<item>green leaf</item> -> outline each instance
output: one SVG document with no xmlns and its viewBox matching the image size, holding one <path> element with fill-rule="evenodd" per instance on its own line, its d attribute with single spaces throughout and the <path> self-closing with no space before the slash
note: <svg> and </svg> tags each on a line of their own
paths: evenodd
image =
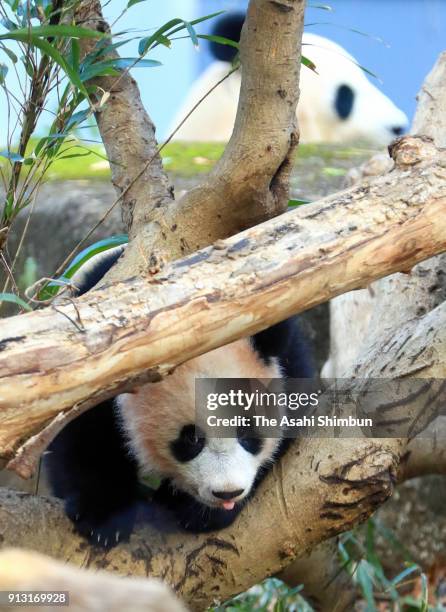
<svg viewBox="0 0 446 612">
<path fill-rule="evenodd" d="M 100 32 L 76 26 L 62 25 L 50 25 L 46 26 L 41 26 L 17 29 L 6 34 L 0 35 L 0 40 L 15 40 L 38 48 L 56 62 L 63 70 L 73 85 L 75 85 L 88 99 L 88 93 L 78 74 L 58 50 L 43 37 L 63 37 L 86 38 L 103 38 L 109 35 Z"/>
<path fill-rule="evenodd" d="M 115 68 L 121 69 L 125 69 L 131 67 L 157 67 L 163 65 L 160 61 L 148 59 L 143 59 L 139 58 L 117 58 L 112 61 Z"/>
<path fill-rule="evenodd" d="M 18 59 L 16 55 L 2 43 L 1 42 L 0 47 L 6 54 L 9 58 L 14 64 L 17 63 Z"/>
<path fill-rule="evenodd" d="M 62 69 L 74 86 L 75 85 L 88 98 L 88 93 L 81 81 L 77 73 L 68 63 L 59 51 L 51 44 L 46 40 L 33 33 L 34 27 L 30 29 L 26 29 L 16 30 L 0 36 L 0 40 L 16 40 L 40 49 L 45 54 L 52 58 Z M 41 28 L 34 28 L 36 29 L 43 29 Z"/>
<path fill-rule="evenodd" d="M 370 76 L 371 76 L 376 79 L 377 79 L 377 81 L 381 83 L 383 82 L 379 75 L 378 75 L 367 68 L 356 62 L 352 62 L 354 63 L 364 72 Z"/>
<path fill-rule="evenodd" d="M 158 29 L 151 36 L 141 39 L 138 46 L 138 52 L 141 56 L 145 54 L 150 48 L 154 43 L 163 44 L 166 43 L 160 43 L 159 39 L 161 36 L 165 39 L 164 33 L 168 31 L 175 26 L 182 23 L 184 28 L 184 22 L 180 19 L 176 18 L 169 21 Z"/>
<path fill-rule="evenodd" d="M 24 66 L 25 70 L 27 74 L 30 78 L 33 78 L 34 73 L 34 69 L 33 65 L 27 56 L 23 56 L 20 58 Z"/>
<path fill-rule="evenodd" d="M 309 3 L 307 6 L 310 8 L 313 8 L 323 10 L 330 12 L 334 9 L 329 5 L 325 5 Z"/>
<path fill-rule="evenodd" d="M 57 294 L 61 286 L 66 285 L 74 275 L 86 262 L 99 253 L 103 252 L 120 245 L 128 243 L 128 236 L 123 234 L 110 237 L 99 241 L 81 251 L 73 260 L 68 267 L 58 279 L 49 283 L 38 293 L 39 300 L 45 300 L 49 299 Z"/>
<path fill-rule="evenodd" d="M 224 11 L 220 11 L 213 13 L 193 20 L 189 22 L 191 24 L 190 25 L 194 26 L 207 20 L 211 19 L 224 13 L 226 12 Z M 185 23 L 182 19 L 178 20 L 183 24 L 176 28 L 171 32 L 168 34 L 172 35 L 184 29 L 185 27 Z"/>
<path fill-rule="evenodd" d="M 21 163 L 23 162 L 25 158 L 18 154 L 8 150 L 4 150 L 0 151 L 0 156 L 8 159 L 13 162 Z"/>
<path fill-rule="evenodd" d="M 156 30 L 154 34 L 149 37 L 144 38 L 139 41 L 138 52 L 140 55 L 144 55 L 152 46 L 156 46 L 159 44 L 166 44 L 166 32 L 170 36 L 186 28 L 187 28 L 186 23 L 192 26 L 222 14 L 225 11 L 219 11 L 185 23 L 184 19 L 176 18 L 171 20 Z"/>
<path fill-rule="evenodd" d="M 0 84 L 3 84 L 5 81 L 6 76 L 8 72 L 8 68 L 5 64 L 1 63 L 0 64 Z"/>
<path fill-rule="evenodd" d="M 373 591 L 373 585 L 371 577 L 368 568 L 368 564 L 362 560 L 359 564 L 357 569 L 356 576 L 367 604 L 367 612 L 376 612 L 376 608 Z"/>
<path fill-rule="evenodd" d="M 428 612 L 429 608 L 428 599 L 428 583 L 426 575 L 423 572 L 421 575 L 422 588 L 421 601 L 421 605 L 420 612 Z"/>
<path fill-rule="evenodd" d="M 4 219 L 9 220 L 12 216 L 13 211 L 14 207 L 14 196 L 11 192 L 5 199 L 4 208 L 3 213 Z"/>
<path fill-rule="evenodd" d="M 303 199 L 292 199 L 288 201 L 288 207 L 292 208 L 301 206 L 307 204 L 311 203 L 311 201 Z"/>
<path fill-rule="evenodd" d="M 101 61 L 93 64 L 82 70 L 80 74 L 82 82 L 90 81 L 92 79 L 99 76 L 118 76 L 118 71 L 111 65 L 109 61 Z"/>
<path fill-rule="evenodd" d="M 199 43 L 196 32 L 192 25 L 189 21 L 184 21 L 187 30 L 193 44 L 196 49 L 198 49 L 199 45 Z"/>
<path fill-rule="evenodd" d="M 78 41 L 79 40 L 74 38 L 71 40 L 70 55 L 70 61 L 71 65 L 76 72 L 79 72 L 80 54 L 80 46 Z"/>
<path fill-rule="evenodd" d="M 419 571 L 420 568 L 415 564 L 410 566 L 401 572 L 394 578 L 391 581 L 392 586 L 396 586 L 400 583 L 408 576 L 415 572 Z"/>
<path fill-rule="evenodd" d="M 13 31 L 18 29 L 18 25 L 10 20 L 9 18 L 5 17 L 0 19 L 0 24 L 4 26 L 6 30 Z"/>
<path fill-rule="evenodd" d="M 304 55 L 301 55 L 301 63 L 313 71 L 317 74 L 317 68 L 315 63 Z"/>
<path fill-rule="evenodd" d="M 19 5 L 19 0 L 5 0 L 8 5 L 14 13 L 16 12 Z"/>
<path fill-rule="evenodd" d="M 127 3 L 127 8 L 129 8 L 136 4 L 137 4 L 146 0 L 129 0 L 128 5 Z"/>
<path fill-rule="evenodd" d="M 22 42 L 30 42 L 36 37 L 55 37 L 88 38 L 105 38 L 110 35 L 98 31 L 77 26 L 67 25 L 46 25 L 44 26 L 37 26 L 29 28 L 25 28 L 15 29 L 13 33 L 18 37 L 13 40 L 19 40 Z M 0 39 L 9 39 L 10 35 L 0 35 Z"/>
<path fill-rule="evenodd" d="M 58 160 L 65 159 L 77 158 L 81 157 L 85 157 L 91 155 L 91 152 L 89 151 L 85 151 L 87 152 L 82 152 L 64 155 L 61 155 L 57 157 Z"/>
<path fill-rule="evenodd" d="M 91 109 L 87 108 L 71 115 L 70 119 L 66 122 L 65 129 L 67 131 L 78 125 L 87 119 L 91 114 Z"/>
<path fill-rule="evenodd" d="M 69 134 L 68 132 L 65 132 L 61 133 L 51 134 L 45 137 L 42 137 L 38 142 L 34 149 L 34 155 L 37 157 L 45 145 L 54 141 L 58 139 L 66 139 Z"/>
<path fill-rule="evenodd" d="M 201 39 L 203 39 L 220 44 L 235 47 L 238 51 L 239 47 L 239 43 L 235 41 L 221 36 L 213 35 L 208 35 L 198 34 L 197 37 Z"/>
<path fill-rule="evenodd" d="M 113 58 L 96 62 L 86 67 L 81 73 L 81 78 L 83 82 L 91 79 L 94 77 L 107 74 L 118 74 L 117 70 L 122 70 L 130 68 L 142 67 L 149 68 L 157 67 L 162 65 L 162 63 L 156 60 L 144 59 L 137 57 L 135 58 Z"/>
<path fill-rule="evenodd" d="M 24 309 L 28 311 L 32 311 L 32 309 L 24 300 L 17 296 L 13 294 L 9 293 L 0 293 L 0 302 L 7 302 L 14 303 Z"/>
<path fill-rule="evenodd" d="M 87 55 L 85 57 L 81 65 L 83 67 L 87 66 L 91 64 L 99 57 L 104 56 L 122 46 L 128 43 L 128 39 L 111 44 L 107 44 L 108 40 L 99 40 L 96 44 L 94 49 Z"/>
</svg>

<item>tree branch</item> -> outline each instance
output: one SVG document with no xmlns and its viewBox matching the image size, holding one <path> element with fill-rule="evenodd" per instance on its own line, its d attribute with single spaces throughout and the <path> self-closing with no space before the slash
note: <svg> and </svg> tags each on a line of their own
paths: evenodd
<svg viewBox="0 0 446 612">
<path fill-rule="evenodd" d="M 429 335 L 444 324 L 444 314 L 446 310 L 446 278 L 444 273 L 446 257 L 441 255 L 419 264 L 408 274 L 396 274 L 373 283 L 366 289 L 341 295 L 330 303 L 330 357 L 323 369 L 323 377 L 341 377 L 353 372 L 359 377 L 379 377 L 393 375 L 395 366 L 406 377 L 432 377 L 445 378 L 446 368 L 444 361 L 445 346 L 443 342 L 438 343 Z M 433 138 L 437 146 L 444 147 L 446 143 L 446 133 L 444 91 L 446 87 L 446 53 L 442 53 L 426 79 L 419 96 L 419 103 L 412 130 L 413 134 L 426 134 Z M 432 422 L 421 435 L 410 441 L 403 454 L 399 468 L 399 481 L 435 472 L 446 474 L 446 462 L 444 416 Z M 366 183 L 372 177 L 388 171 L 388 162 L 383 155 L 374 157 L 360 169 L 355 178 Z M 301 569 L 299 565 L 293 564 L 287 569 L 287 576 L 299 576 Z M 410 416 L 408 407 L 404 407 L 399 415 L 388 415 L 388 420 Z M 342 584 L 335 584 L 334 600 L 343 595 L 344 588 Z M 418 415 L 428 423 L 433 414 L 423 414 L 418 406 Z M 325 562 L 328 568 L 332 560 L 326 558 Z M 436 360 L 439 353 L 444 356 Z"/>
<path fill-rule="evenodd" d="M 110 164 L 112 175 L 112 182 L 118 196 L 121 196 L 121 208 L 123 220 L 128 228 L 132 227 L 134 216 L 150 216 L 156 208 L 163 208 L 173 202 L 173 191 L 163 167 L 155 136 L 155 127 L 142 103 L 138 86 L 128 70 L 122 70 L 118 76 L 102 76 L 91 80 L 89 84 L 97 86 L 98 90 L 95 102 L 99 104 L 103 95 L 107 94 L 107 99 L 95 114 L 97 123 Z M 75 14 L 76 24 L 102 32 L 110 33 L 110 28 L 103 16 L 100 0 L 82 0 L 76 7 Z M 97 42 L 91 39 L 80 39 L 81 54 L 85 55 L 95 49 Z M 106 58 L 116 58 L 120 55 L 113 49 Z M 140 224 L 136 222 L 135 229 Z"/>
<path fill-rule="evenodd" d="M 86 408 L 103 398 L 150 380 L 158 380 L 176 365 L 223 344 L 255 332 L 340 293 L 402 268 L 406 268 L 446 248 L 446 221 L 445 152 L 418 138 L 406 138 L 394 147 L 395 169 L 369 184 L 366 191 L 360 186 L 265 223 L 165 268 L 163 272 L 148 279 L 136 279 L 99 290 L 51 309 L 11 318 L 0 324 L 0 408 L 0 455 L 11 457 L 18 445 L 50 422 L 58 413 L 74 406 Z"/>
<path fill-rule="evenodd" d="M 72 565 L 61 563 L 38 553 L 10 548 L 0 551 L 0 591 L 40 591 L 67 592 L 70 609 L 85 612 L 121 612 L 125 610 L 133 612 L 186 612 L 185 607 L 172 594 L 169 588 L 159 580 L 149 579 L 122 578 L 103 571 L 90 572 L 76 568 Z M 31 603 L 29 605 L 19 604 L 23 612 L 35 612 L 36 604 Z M 17 604 L 3 605 L 2 612 L 15 611 Z M 49 605 L 44 607 L 45 611 L 50 609 Z"/>
<path fill-rule="evenodd" d="M 4 544 L 34 549 L 85 568 L 101 568 L 128 575 L 162 577 L 188 605 L 197 610 L 203 609 L 216 600 L 222 601 L 286 567 L 295 557 L 308 551 L 322 540 L 348 529 L 358 522 L 366 519 L 392 492 L 402 445 L 397 439 L 374 442 L 367 440 L 304 439 L 292 448 L 260 487 L 253 502 L 248 505 L 234 524 L 222 532 L 193 536 L 182 533 L 165 533 L 159 529 L 144 527 L 132 536 L 131 541 L 108 552 L 86 546 L 81 537 L 75 534 L 58 501 L 4 490 L 0 495 L 0 532 Z M 244 536 L 254 533 L 259 535 L 255 538 Z M 300 492 L 296 498 L 296 486 Z"/>
<path fill-rule="evenodd" d="M 131 242 L 125 256 L 109 274 L 108 279 L 120 280 L 162 265 L 167 261 L 180 257 L 254 225 L 286 210 L 288 199 L 288 182 L 291 158 L 298 140 L 295 112 L 299 93 L 300 48 L 303 26 L 305 0 L 284 0 L 280 2 L 265 0 L 250 0 L 247 17 L 240 44 L 242 71 L 241 91 L 234 133 L 222 157 L 201 185 L 193 189 L 178 201 L 174 201 L 157 150 L 153 124 L 142 106 L 136 83 L 127 73 L 120 77 L 99 77 L 92 81 L 111 96 L 97 115 L 97 122 L 112 167 L 112 179 L 118 195 L 123 194 L 121 204 L 124 220 L 129 228 Z M 99 0 L 84 0 L 76 12 L 77 23 L 107 32 L 110 28 L 103 18 Z M 83 41 L 84 53 L 91 49 L 91 41 Z M 136 176 L 134 184 L 126 190 Z"/>
</svg>

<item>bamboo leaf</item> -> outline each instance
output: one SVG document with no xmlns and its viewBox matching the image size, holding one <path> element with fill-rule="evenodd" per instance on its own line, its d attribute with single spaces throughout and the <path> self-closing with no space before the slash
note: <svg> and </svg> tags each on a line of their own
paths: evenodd
<svg viewBox="0 0 446 612">
<path fill-rule="evenodd" d="M 301 63 L 313 71 L 317 74 L 317 68 L 315 63 L 307 57 L 303 55 L 301 55 Z"/>
<path fill-rule="evenodd" d="M 6 54 L 9 58 L 14 64 L 17 63 L 18 59 L 16 55 L 8 48 L 2 43 L 1 42 L 0 47 Z"/>
<path fill-rule="evenodd" d="M 17 153 L 7 150 L 4 150 L 0 151 L 0 156 L 8 159 L 13 162 L 21 163 L 23 162 L 25 158 Z"/>
<path fill-rule="evenodd" d="M 200 39 L 203 39 L 220 44 L 235 47 L 238 51 L 239 47 L 239 43 L 233 40 L 221 36 L 213 35 L 209 35 L 199 34 L 196 36 Z"/>
<path fill-rule="evenodd" d="M 47 300 L 53 297 L 57 294 L 61 287 L 65 286 L 79 269 L 89 260 L 100 253 L 121 245 L 128 243 L 128 236 L 123 234 L 110 237 L 99 241 L 81 251 L 72 261 L 59 279 L 53 281 L 49 283 L 38 293 L 39 300 Z"/>
<path fill-rule="evenodd" d="M 32 309 L 24 300 L 14 294 L 8 293 L 0 293 L 0 302 L 5 302 L 14 303 L 24 309 L 28 311 L 31 311 Z"/>
<path fill-rule="evenodd" d="M 14 30 L 13 34 L 17 36 L 15 39 L 25 42 L 32 40 L 36 37 L 55 37 L 88 38 L 105 38 L 110 35 L 94 30 L 78 26 L 68 25 L 46 25 L 44 26 L 37 26 L 29 28 L 27 27 Z M 0 39 L 8 39 L 9 35 L 5 34 L 0 36 Z"/>
</svg>

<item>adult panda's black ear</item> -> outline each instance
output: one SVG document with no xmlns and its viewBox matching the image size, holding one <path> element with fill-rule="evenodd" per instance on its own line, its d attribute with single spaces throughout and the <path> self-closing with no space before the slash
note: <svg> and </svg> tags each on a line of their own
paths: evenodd
<svg viewBox="0 0 446 612">
<path fill-rule="evenodd" d="M 244 21 L 245 21 L 245 13 L 241 12 L 234 12 L 223 16 L 217 20 L 211 32 L 211 35 L 223 37 L 236 42 L 239 42 Z M 237 53 L 237 49 L 228 45 L 210 41 L 209 46 L 210 51 L 214 58 L 218 60 L 230 63 L 232 62 Z"/>
<path fill-rule="evenodd" d="M 353 90 L 349 85 L 345 84 L 341 84 L 337 89 L 334 104 L 336 112 L 338 116 L 341 120 L 346 120 L 351 114 L 353 109 L 354 103 L 355 94 Z"/>
</svg>

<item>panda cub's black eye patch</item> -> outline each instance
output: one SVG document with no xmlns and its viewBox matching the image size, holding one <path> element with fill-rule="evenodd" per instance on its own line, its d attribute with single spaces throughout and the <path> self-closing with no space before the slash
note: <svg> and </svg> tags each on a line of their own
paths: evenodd
<svg viewBox="0 0 446 612">
<path fill-rule="evenodd" d="M 348 118 L 351 115 L 353 107 L 355 94 L 352 88 L 348 85 L 342 83 L 337 89 L 334 105 L 337 113 L 340 118 L 344 120 Z"/>
<path fill-rule="evenodd" d="M 170 443 L 170 448 L 173 455 L 176 460 L 183 463 L 191 460 L 198 456 L 204 447 L 206 439 L 204 433 L 200 428 L 193 424 L 188 424 L 182 428 L 177 438 Z"/>
<path fill-rule="evenodd" d="M 254 455 L 259 454 L 263 447 L 263 439 L 257 435 L 256 429 L 245 427 L 237 427 L 237 438 L 240 445 L 248 452 Z"/>
</svg>

